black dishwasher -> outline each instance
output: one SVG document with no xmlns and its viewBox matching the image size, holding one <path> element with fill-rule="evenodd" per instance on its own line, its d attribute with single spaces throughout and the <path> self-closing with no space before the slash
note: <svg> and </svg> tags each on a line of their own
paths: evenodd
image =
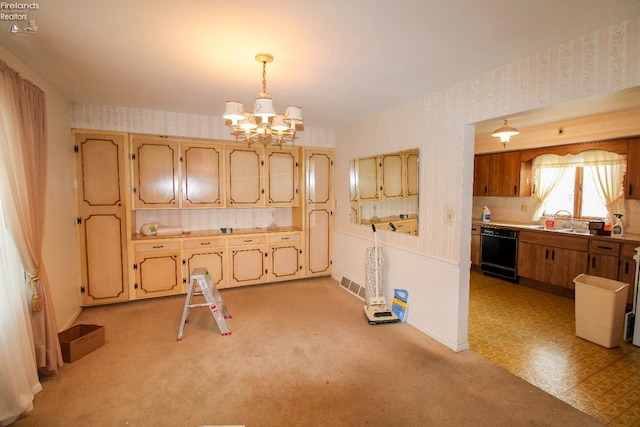
<svg viewBox="0 0 640 427">
<path fill-rule="evenodd" d="M 514 282 L 518 282 L 517 269 L 517 231 L 508 229 L 482 226 L 481 229 L 481 269 L 484 273 L 506 279 Z"/>
</svg>

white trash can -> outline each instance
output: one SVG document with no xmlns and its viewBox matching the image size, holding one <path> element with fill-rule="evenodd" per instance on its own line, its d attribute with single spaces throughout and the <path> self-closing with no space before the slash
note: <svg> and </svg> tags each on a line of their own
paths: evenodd
<svg viewBox="0 0 640 427">
<path fill-rule="evenodd" d="M 619 345 L 623 335 L 625 311 L 629 284 L 613 280 L 581 273 L 574 279 L 575 287 L 575 306 L 576 336 L 585 339 L 607 348 L 613 348 Z"/>
</svg>

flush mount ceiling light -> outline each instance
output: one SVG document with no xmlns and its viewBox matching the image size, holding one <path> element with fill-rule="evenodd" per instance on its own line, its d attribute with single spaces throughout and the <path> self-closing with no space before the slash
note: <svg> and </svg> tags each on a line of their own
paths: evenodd
<svg viewBox="0 0 640 427">
<path fill-rule="evenodd" d="M 503 126 L 495 130 L 492 134 L 493 138 L 494 137 L 500 138 L 500 141 L 506 146 L 512 136 L 518 135 L 519 131 L 515 128 L 508 125 L 507 121 L 505 118 Z"/>
<path fill-rule="evenodd" d="M 242 103 L 238 101 L 227 101 L 223 117 L 230 121 L 229 125 L 236 140 L 243 140 L 249 143 L 258 141 L 264 144 L 271 143 L 277 145 L 287 142 L 292 142 L 295 138 L 296 126 L 303 125 L 302 108 L 297 106 L 288 106 L 282 115 L 276 114 L 271 96 L 266 89 L 266 64 L 273 61 L 273 55 L 263 53 L 255 56 L 255 60 L 262 63 L 263 68 L 262 77 L 262 89 L 255 101 L 253 113 L 246 113 Z"/>
</svg>

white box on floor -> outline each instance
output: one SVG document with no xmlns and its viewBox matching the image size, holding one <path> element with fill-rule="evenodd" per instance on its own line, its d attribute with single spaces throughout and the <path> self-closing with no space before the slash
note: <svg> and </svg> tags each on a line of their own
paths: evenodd
<svg viewBox="0 0 640 427">
<path fill-rule="evenodd" d="M 605 278 L 584 274 L 580 274 L 574 279 L 575 287 L 575 302 L 576 336 L 588 340 L 607 348 L 617 347 L 622 339 L 627 296 L 629 284 Z"/>
</svg>

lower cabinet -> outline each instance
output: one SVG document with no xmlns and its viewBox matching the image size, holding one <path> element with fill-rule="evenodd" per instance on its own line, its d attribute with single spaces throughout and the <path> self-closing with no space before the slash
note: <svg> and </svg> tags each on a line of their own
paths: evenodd
<svg viewBox="0 0 640 427">
<path fill-rule="evenodd" d="M 289 233 L 269 236 L 269 256 L 271 263 L 269 281 L 278 281 L 296 279 L 304 277 L 304 261 L 303 252 L 301 244 L 301 233 Z"/>
<path fill-rule="evenodd" d="M 578 237 L 549 235 L 548 231 L 544 233 L 521 231 L 519 234 L 517 271 L 519 276 L 571 289 L 575 289 L 574 278 L 587 270 L 588 252 L 588 240 Z"/>
<path fill-rule="evenodd" d="M 471 264 L 474 266 L 479 266 L 481 257 L 481 243 L 480 226 L 474 225 L 473 224 L 471 234 Z"/>
<path fill-rule="evenodd" d="M 183 256 L 185 268 L 184 275 L 187 281 L 190 280 L 191 272 L 196 268 L 205 268 L 211 277 L 214 284 L 219 290 L 228 287 L 228 280 L 226 239 L 222 238 L 205 238 L 203 239 L 190 239 L 184 240 L 183 246 L 184 252 Z"/>
<path fill-rule="evenodd" d="M 640 246 L 640 243 L 637 242 L 633 243 L 623 243 L 620 250 L 619 265 L 617 280 L 630 285 L 627 301 L 629 304 L 633 304 L 634 298 L 634 290 L 635 276 L 636 262 L 633 257 L 636 253 L 635 248 Z"/>
<path fill-rule="evenodd" d="M 252 237 L 249 236 L 245 237 L 233 237 L 229 239 L 229 287 L 235 287 L 263 283 L 268 281 L 269 273 L 269 267 L 268 252 L 266 236 Z"/>
<path fill-rule="evenodd" d="M 588 267 L 587 272 L 588 274 L 613 280 L 617 280 L 618 276 L 618 268 L 620 248 L 620 243 L 602 239 L 590 239 L 588 247 L 589 251 Z"/>
<path fill-rule="evenodd" d="M 158 241 L 139 243 L 134 244 L 135 258 L 134 268 L 135 272 L 135 281 L 134 286 L 136 298 L 145 298 L 179 294 L 184 292 L 182 270 L 181 241 Z"/>
</svg>

